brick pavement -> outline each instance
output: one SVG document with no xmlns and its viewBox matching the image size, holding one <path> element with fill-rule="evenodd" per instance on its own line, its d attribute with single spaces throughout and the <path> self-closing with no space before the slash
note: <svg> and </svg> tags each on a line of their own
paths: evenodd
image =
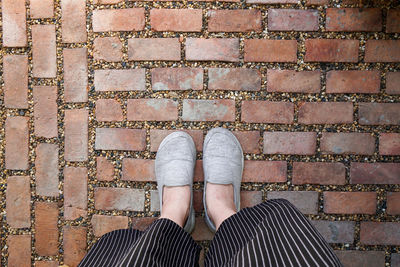
<svg viewBox="0 0 400 267">
<path fill-rule="evenodd" d="M 201 149 L 204 136 L 211 127 L 221 126 L 231 129 L 242 144 L 246 159 L 242 187 L 242 207 L 252 206 L 267 199 L 286 198 L 306 214 L 336 251 L 346 266 L 400 266 L 400 5 L 394 1 L 324 0 L 248 0 L 152 2 L 135 2 L 119 0 L 2 0 L 1 105 L 0 134 L 1 266 L 75 266 L 98 237 L 114 229 L 132 227 L 143 229 L 159 216 L 159 204 L 154 172 L 155 151 L 163 138 L 176 129 L 185 130 L 194 138 L 198 152 L 194 195 L 197 217 L 193 238 L 206 248 L 212 236 L 203 221 Z"/>
</svg>

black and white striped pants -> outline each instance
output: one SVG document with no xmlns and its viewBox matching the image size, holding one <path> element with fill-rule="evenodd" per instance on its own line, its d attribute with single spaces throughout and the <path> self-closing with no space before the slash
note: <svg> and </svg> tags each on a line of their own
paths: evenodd
<svg viewBox="0 0 400 267">
<path fill-rule="evenodd" d="M 204 266 L 338 266 L 342 265 L 329 245 L 311 224 L 305 216 L 286 200 L 277 199 L 267 201 L 253 207 L 243 209 L 223 222 L 212 241 L 204 262 Z M 105 234 L 92 248 L 82 261 L 79 266 L 198 266 L 199 255 L 201 248 L 180 226 L 168 219 L 158 219 L 144 231 L 129 229 L 118 230 Z"/>
</svg>

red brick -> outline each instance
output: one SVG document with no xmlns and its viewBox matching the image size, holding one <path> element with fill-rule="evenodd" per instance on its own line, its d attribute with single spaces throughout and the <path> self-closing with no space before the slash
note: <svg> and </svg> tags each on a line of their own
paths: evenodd
<svg viewBox="0 0 400 267">
<path fill-rule="evenodd" d="M 314 5 L 328 5 L 330 0 L 306 0 L 306 4 L 307 6 Z"/>
<path fill-rule="evenodd" d="M 74 220 L 80 217 L 87 218 L 87 213 L 88 191 L 87 186 L 88 172 L 87 168 L 83 167 L 65 167 L 64 170 L 64 218 L 67 220 Z"/>
<path fill-rule="evenodd" d="M 204 181 L 204 175 L 202 163 L 202 160 L 197 160 L 196 163 L 194 173 L 194 182 L 200 182 Z"/>
<path fill-rule="evenodd" d="M 367 40 L 365 48 L 365 57 L 364 62 L 400 62 L 400 40 Z"/>
<path fill-rule="evenodd" d="M 177 61 L 181 60 L 181 55 L 179 39 L 177 38 L 135 38 L 128 40 L 128 59 L 135 61 L 152 61 L 156 60 L 171 61 Z"/>
<path fill-rule="evenodd" d="M 350 183 L 353 184 L 400 184 L 400 163 L 364 163 L 352 162 L 350 170 Z"/>
<path fill-rule="evenodd" d="M 127 119 L 130 121 L 172 121 L 178 119 L 178 102 L 170 99 L 129 99 L 127 102 Z"/>
<path fill-rule="evenodd" d="M 94 195 L 95 209 L 104 210 L 116 210 L 139 211 L 144 211 L 144 198 L 145 198 L 143 189 L 119 188 L 106 188 L 97 187 L 95 190 Z"/>
<path fill-rule="evenodd" d="M 58 267 L 59 265 L 57 261 L 47 261 L 43 260 L 41 261 L 35 261 L 35 265 L 33 266 L 38 267 Z"/>
<path fill-rule="evenodd" d="M 157 218 L 153 217 L 142 217 L 138 218 L 134 217 L 133 219 L 132 217 L 132 228 L 137 229 L 141 231 L 143 231 L 149 227 Z"/>
<path fill-rule="evenodd" d="M 286 177 L 287 170 L 287 165 L 286 161 L 265 161 L 245 160 L 242 182 L 270 183 L 273 182 L 279 183 L 280 182 L 287 182 L 287 175 Z"/>
<path fill-rule="evenodd" d="M 56 197 L 59 195 L 59 191 L 58 187 L 59 183 L 58 158 L 58 144 L 53 144 L 41 143 L 37 145 L 36 152 L 35 166 L 36 168 L 35 178 L 36 188 L 36 194 L 41 196 Z"/>
<path fill-rule="evenodd" d="M 299 104 L 298 117 L 298 122 L 302 124 L 329 124 L 352 123 L 353 121 L 353 104 L 348 102 L 302 102 Z"/>
<path fill-rule="evenodd" d="M 33 68 L 32 72 L 34 77 L 47 78 L 55 78 L 57 73 L 56 36 L 55 29 L 55 25 L 32 25 L 32 54 Z"/>
<path fill-rule="evenodd" d="M 359 123 L 362 125 L 400 125 L 400 103 L 359 103 Z"/>
<path fill-rule="evenodd" d="M 344 185 L 346 182 L 346 171 L 345 167 L 342 163 L 336 162 L 293 162 L 293 169 L 292 180 L 293 184 L 298 185 L 307 184 L 336 185 Z"/>
<path fill-rule="evenodd" d="M 4 55 L 3 62 L 4 98 L 4 106 L 7 108 L 19 108 L 24 109 L 28 108 L 28 55 Z"/>
<path fill-rule="evenodd" d="M 212 240 L 214 236 L 214 234 L 210 231 L 208 226 L 206 224 L 203 217 L 196 217 L 195 220 L 195 226 L 194 230 L 191 235 L 192 237 L 195 241 L 208 240 Z"/>
<path fill-rule="evenodd" d="M 358 62 L 358 58 L 359 40 L 330 39 L 309 39 L 305 41 L 306 53 L 305 58 L 305 62 Z"/>
<path fill-rule="evenodd" d="M 151 159 L 142 159 L 128 158 L 124 158 L 123 160 L 122 171 L 122 180 L 137 181 L 156 181 L 155 178 L 155 169 L 154 165 L 155 161 Z"/>
<path fill-rule="evenodd" d="M 355 222 L 345 221 L 335 221 L 315 220 L 310 221 L 313 225 L 324 238 L 328 243 L 348 243 L 352 244 L 354 241 L 354 234 Z"/>
<path fill-rule="evenodd" d="M 112 162 L 105 157 L 97 157 L 96 160 L 96 171 L 97 175 L 96 176 L 97 180 L 102 181 L 112 181 L 114 178 L 114 166 Z"/>
<path fill-rule="evenodd" d="M 117 100 L 113 99 L 98 99 L 96 102 L 96 110 L 95 112 L 96 116 L 96 120 L 101 121 L 122 121 L 123 119 L 123 114 L 122 109 L 120 104 Z"/>
<path fill-rule="evenodd" d="M 391 215 L 400 215 L 400 192 L 387 192 L 387 213 Z"/>
<path fill-rule="evenodd" d="M 150 12 L 150 18 L 151 26 L 152 30 L 156 31 L 160 31 L 190 32 L 200 32 L 202 28 L 202 9 L 152 9 Z"/>
<path fill-rule="evenodd" d="M 28 124 L 29 118 L 27 117 L 15 116 L 7 117 L 5 125 L 5 168 L 13 170 L 27 170 L 29 166 L 28 160 L 29 140 Z"/>
<path fill-rule="evenodd" d="M 241 191 L 240 194 L 240 207 L 241 209 L 249 207 L 252 207 L 263 202 L 263 193 L 260 191 Z"/>
<path fill-rule="evenodd" d="M 385 252 L 383 251 L 365 251 L 345 250 L 335 250 L 335 254 L 336 254 L 343 265 L 344 266 L 365 267 L 369 267 L 384 266 L 385 264 Z"/>
<path fill-rule="evenodd" d="M 257 154 L 260 153 L 259 143 L 260 139 L 260 132 L 258 131 L 232 131 L 232 132 L 241 144 L 243 152 L 246 153 L 253 153 Z"/>
<path fill-rule="evenodd" d="M 381 31 L 382 29 L 382 12 L 380 8 L 328 8 L 326 12 L 326 31 L 338 31 L 342 32 L 345 31 L 349 32 L 358 31 L 366 32 Z"/>
<path fill-rule="evenodd" d="M 391 245 L 400 246 L 400 222 L 361 222 L 360 233 L 360 243 L 367 245 Z"/>
<path fill-rule="evenodd" d="M 26 176 L 11 176 L 7 178 L 6 203 L 7 224 L 12 228 L 29 228 L 31 225 L 30 216 L 31 218 L 30 205 L 31 198 L 30 189 L 30 177 Z"/>
<path fill-rule="evenodd" d="M 244 42 L 244 62 L 290 62 L 294 63 L 297 62 L 297 40 L 276 40 L 254 39 L 246 39 Z"/>
<path fill-rule="evenodd" d="M 64 264 L 70 266 L 77 266 L 86 254 L 87 232 L 87 228 L 79 226 L 63 226 L 63 240 L 64 260 Z"/>
<path fill-rule="evenodd" d="M 346 70 L 348 71 L 331 71 L 327 72 L 327 80 L 326 89 L 327 93 L 379 93 L 380 87 L 380 72 L 378 71 Z"/>
<path fill-rule="evenodd" d="M 379 139 L 379 153 L 382 155 L 400 155 L 400 133 L 381 133 Z"/>
<path fill-rule="evenodd" d="M 399 33 L 400 31 L 400 9 L 389 9 L 387 15 L 386 33 Z"/>
<path fill-rule="evenodd" d="M 245 122 L 256 123 L 274 123 L 289 124 L 293 123 L 294 115 L 294 104 L 289 102 L 282 102 L 260 101 L 243 101 L 241 109 L 242 113 L 241 116 L 241 120 Z"/>
<path fill-rule="evenodd" d="M 96 128 L 96 133 L 95 150 L 116 150 L 139 151 L 143 151 L 146 146 L 146 131 L 142 129 L 135 129 L 113 128 Z"/>
<path fill-rule="evenodd" d="M 155 152 L 157 151 L 160 144 L 165 137 L 170 134 L 178 130 L 167 130 L 155 129 L 151 129 L 150 132 L 150 150 L 151 152 Z M 179 128 L 179 131 L 183 131 L 187 133 L 192 137 L 196 147 L 197 152 L 198 151 L 202 151 L 203 147 L 203 131 L 201 130 L 190 130 L 184 129 L 180 130 Z"/>
<path fill-rule="evenodd" d="M 115 62 L 122 61 L 123 54 L 122 49 L 122 44 L 119 38 L 117 37 L 97 37 L 99 38 L 95 38 L 93 45 L 94 45 L 94 51 L 93 56 L 95 60 L 102 60 L 111 62 Z"/>
<path fill-rule="evenodd" d="M 282 70 L 268 69 L 267 74 L 267 91 L 272 92 L 282 92 L 305 93 L 319 93 L 321 89 L 320 80 L 320 70 L 312 71 L 304 71 L 286 70 Z"/>
<path fill-rule="evenodd" d="M 310 191 L 273 191 L 271 192 L 267 192 L 267 200 L 276 199 L 285 199 L 292 203 L 295 207 L 305 214 L 318 214 L 318 192 Z"/>
<path fill-rule="evenodd" d="M 253 9 L 249 9 L 245 10 L 243 9 L 241 10 L 209 10 L 207 14 L 208 18 L 208 28 L 209 32 L 248 32 L 253 31 L 258 32 L 262 31 L 262 15 L 260 10 Z"/>
<path fill-rule="evenodd" d="M 268 11 L 268 30 L 271 31 L 318 31 L 319 27 L 319 14 L 318 10 L 308 10 L 286 9 L 273 9 L 269 8 Z"/>
<path fill-rule="evenodd" d="M 375 214 L 376 210 L 377 203 L 377 196 L 376 192 L 324 192 L 324 212 L 330 214 Z"/>
<path fill-rule="evenodd" d="M 99 237 L 109 232 L 120 229 L 127 229 L 128 227 L 128 217 L 126 216 L 112 216 L 100 215 L 94 214 L 91 220 L 91 223 L 93 228 L 93 232 L 94 236 Z"/>
<path fill-rule="evenodd" d="M 129 69 L 117 70 L 112 69 L 108 70 L 95 70 L 94 75 L 94 83 L 96 91 L 132 91 L 137 90 L 141 91 L 145 90 L 145 69 Z"/>
<path fill-rule="evenodd" d="M 88 98 L 88 77 L 87 54 L 87 48 L 77 48 L 69 49 L 65 48 L 67 49 L 63 49 L 63 55 L 64 59 L 63 63 L 64 77 L 64 96 L 66 102 L 87 102 Z"/>
<path fill-rule="evenodd" d="M 58 136 L 57 113 L 57 91 L 58 91 L 56 86 L 34 86 L 33 89 L 34 111 L 34 131 L 36 136 L 48 138 L 53 138 Z"/>
<path fill-rule="evenodd" d="M 145 25 L 145 21 L 144 8 L 128 8 L 126 9 L 110 9 L 94 10 L 93 13 L 92 24 L 93 22 L 93 31 L 96 32 L 121 31 L 128 31 L 130 32 L 135 31 L 139 31 L 143 30 Z"/>
<path fill-rule="evenodd" d="M 311 155 L 315 154 L 316 150 L 316 132 L 264 132 L 264 146 L 263 150 L 264 154 L 284 154 L 307 155 Z"/>
<path fill-rule="evenodd" d="M 375 152 L 375 138 L 369 133 L 333 133 L 323 132 L 320 143 L 321 149 L 322 154 L 350 154 L 371 155 Z"/>
<path fill-rule="evenodd" d="M 30 14 L 31 18 L 52 18 L 54 15 L 54 4 L 53 0 L 30 0 Z"/>
<path fill-rule="evenodd" d="M 203 190 L 194 190 L 193 193 L 193 207 L 196 213 L 197 212 L 202 212 L 204 210 L 203 199 Z"/>
<path fill-rule="evenodd" d="M 398 72 L 390 72 L 386 74 L 386 93 L 389 94 L 400 94 L 400 71 Z"/>
<path fill-rule="evenodd" d="M 7 262 L 9 267 L 31 267 L 31 236 L 26 234 L 23 235 L 9 235 L 7 239 L 8 255 L 8 262 Z"/>
<path fill-rule="evenodd" d="M 261 75 L 259 71 L 255 69 L 239 68 L 208 68 L 208 89 L 213 90 L 231 90 L 254 91 L 259 91 L 261 88 Z"/>
<path fill-rule="evenodd" d="M 185 51 L 186 55 L 186 60 L 191 61 L 215 61 L 238 62 L 239 60 L 239 38 L 214 38 L 210 39 L 198 38 L 187 38 Z"/>
<path fill-rule="evenodd" d="M 156 68 L 151 70 L 152 80 L 152 89 L 156 91 L 161 90 L 203 90 L 203 68 Z"/>
<path fill-rule="evenodd" d="M 88 158 L 88 110 L 84 109 L 75 109 L 73 110 L 65 110 L 65 132 L 64 130 L 65 138 L 65 149 L 64 156 L 65 160 L 70 161 L 86 161 Z"/>
<path fill-rule="evenodd" d="M 36 253 L 41 256 L 52 256 L 58 254 L 58 225 L 57 227 L 58 220 L 58 216 L 59 212 L 57 203 L 43 202 L 35 202 L 35 245 Z"/>
<path fill-rule="evenodd" d="M 300 2 L 297 0 L 246 0 L 246 3 L 251 4 L 251 3 L 258 4 L 297 4 Z"/>
<path fill-rule="evenodd" d="M 3 45 L 6 47 L 22 47 L 27 46 L 26 19 L 26 15 L 25 0 L 2 0 L 2 17 Z"/>
<path fill-rule="evenodd" d="M 70 43 L 87 42 L 86 15 L 86 0 L 61 0 L 61 8 L 62 14 L 61 21 L 62 37 L 62 41 L 66 43 Z"/>
<path fill-rule="evenodd" d="M 235 104 L 234 100 L 227 99 L 209 100 L 185 99 L 183 102 L 183 110 L 182 119 L 185 121 L 235 121 Z"/>
</svg>

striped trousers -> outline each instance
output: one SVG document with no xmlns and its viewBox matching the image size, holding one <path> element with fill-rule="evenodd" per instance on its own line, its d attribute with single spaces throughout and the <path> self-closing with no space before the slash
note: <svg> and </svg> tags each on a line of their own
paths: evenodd
<svg viewBox="0 0 400 267">
<path fill-rule="evenodd" d="M 289 202 L 281 199 L 267 201 L 250 208 L 243 209 L 223 222 L 211 242 L 209 250 L 205 257 L 204 266 L 338 266 L 342 265 L 329 245 L 311 224 L 308 219 Z M 168 219 L 159 219 L 154 222 L 144 231 L 129 229 L 118 230 L 105 234 L 91 249 L 78 266 L 198 266 L 199 254 L 202 248 L 180 226 Z"/>
</svg>

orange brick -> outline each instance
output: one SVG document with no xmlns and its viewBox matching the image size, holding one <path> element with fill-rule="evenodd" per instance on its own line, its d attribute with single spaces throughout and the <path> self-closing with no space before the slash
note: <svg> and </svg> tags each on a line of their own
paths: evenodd
<svg viewBox="0 0 400 267">
<path fill-rule="evenodd" d="M 41 196 L 57 197 L 59 195 L 59 191 L 58 187 L 59 183 L 58 158 L 58 145 L 54 144 L 41 143 L 36 146 L 36 157 L 35 162 L 36 172 L 35 176 L 36 188 L 36 193 Z"/>
<path fill-rule="evenodd" d="M 389 9 L 387 15 L 386 33 L 399 33 L 400 31 L 400 9 Z"/>
<path fill-rule="evenodd" d="M 400 184 L 400 163 L 366 163 L 352 162 L 350 170 L 350 183 L 353 184 Z"/>
<path fill-rule="evenodd" d="M 33 266 L 38 267 L 58 267 L 59 265 L 60 264 L 56 261 L 46 261 L 42 260 L 44 261 L 35 261 L 35 265 Z"/>
<path fill-rule="evenodd" d="M 252 207 L 259 204 L 263 202 L 263 193 L 260 191 L 241 191 L 240 194 L 240 207 L 241 209 L 249 207 Z"/>
<path fill-rule="evenodd" d="M 359 40 L 328 39 L 309 39 L 305 41 L 306 53 L 305 58 L 305 62 L 358 62 L 358 52 Z"/>
<path fill-rule="evenodd" d="M 370 94 L 375 93 L 379 93 L 380 89 L 380 72 L 378 71 L 346 70 L 348 71 L 331 71 L 327 72 L 327 76 L 326 89 L 327 93 L 368 93 Z"/>
<path fill-rule="evenodd" d="M 375 152 L 375 138 L 369 133 L 335 133 L 323 132 L 320 142 L 321 150 L 322 154 L 348 154 L 371 155 Z"/>
<path fill-rule="evenodd" d="M 146 131 L 142 129 L 135 129 L 113 128 L 96 128 L 96 133 L 95 150 L 116 150 L 139 151 L 143 151 L 146 146 Z"/>
<path fill-rule="evenodd" d="M 315 154 L 316 150 L 316 132 L 264 132 L 264 148 L 263 150 L 264 154 L 284 154 L 307 155 L 311 155 Z"/>
<path fill-rule="evenodd" d="M 379 153 L 382 155 L 400 155 L 400 133 L 381 133 L 379 139 Z"/>
<path fill-rule="evenodd" d="M 15 116 L 11 117 L 7 117 L 5 125 L 5 168 L 13 170 L 27 170 L 29 166 L 28 160 L 29 140 L 28 123 L 29 117 Z"/>
<path fill-rule="evenodd" d="M 157 91 L 158 90 L 190 90 L 188 89 L 197 90 L 203 90 L 203 68 L 156 68 L 151 70 L 152 80 L 152 89 Z"/>
<path fill-rule="evenodd" d="M 79 226 L 63 226 L 63 240 L 64 260 L 64 264 L 70 266 L 77 266 L 86 254 L 87 234 L 87 228 Z"/>
<path fill-rule="evenodd" d="M 122 61 L 123 54 L 122 49 L 122 44 L 119 38 L 117 37 L 97 37 L 99 38 L 95 38 L 93 45 L 94 45 L 94 52 L 93 56 L 95 60 L 102 60 L 110 62 L 115 62 Z"/>
<path fill-rule="evenodd" d="M 362 125 L 400 125 L 400 103 L 359 103 L 359 123 Z"/>
<path fill-rule="evenodd" d="M 293 169 L 292 180 L 293 184 L 298 185 L 306 184 L 337 185 L 344 185 L 346 182 L 346 171 L 345 167 L 342 163 L 336 162 L 293 162 Z"/>
<path fill-rule="evenodd" d="M 298 122 L 302 124 L 330 124 L 349 123 L 353 123 L 353 104 L 346 102 L 302 102 L 299 104 L 298 117 Z"/>
<path fill-rule="evenodd" d="M 30 190 L 30 177 L 26 176 L 11 176 L 7 178 L 6 203 L 7 224 L 12 228 L 28 228 L 31 226 L 31 222 L 30 217 L 31 217 L 30 206 L 31 197 Z"/>
<path fill-rule="evenodd" d="M 176 131 L 177 130 L 167 130 L 155 129 L 151 129 L 150 132 L 150 150 L 151 152 L 155 152 L 157 151 L 160 144 L 165 137 L 170 134 Z M 178 131 L 183 131 L 187 133 L 192 137 L 195 144 L 197 152 L 198 151 L 202 151 L 203 147 L 203 131 L 201 130 L 191 130 L 183 129 Z"/>
<path fill-rule="evenodd" d="M 267 74 L 267 91 L 272 92 L 282 92 L 305 93 L 319 93 L 321 89 L 320 80 L 320 70 L 312 71 L 304 71 L 286 70 L 282 70 L 268 69 Z"/>
<path fill-rule="evenodd" d="M 319 14 L 318 10 L 312 10 L 282 9 L 273 9 L 269 8 L 268 11 L 268 30 L 271 31 L 318 31 L 319 27 Z"/>
<path fill-rule="evenodd" d="M 306 4 L 307 6 L 314 5 L 328 5 L 330 0 L 306 0 Z"/>
<path fill-rule="evenodd" d="M 200 32 L 202 28 L 202 9 L 151 9 L 150 14 L 150 18 L 151 26 L 152 30 L 157 31 L 194 32 Z"/>
<path fill-rule="evenodd" d="M 76 109 L 72 110 L 65 110 L 65 151 L 64 156 L 65 160 L 70 161 L 86 161 L 88 158 L 88 111 L 85 109 Z"/>
<path fill-rule="evenodd" d="M 294 104 L 289 102 L 282 102 L 260 101 L 243 101 L 241 110 L 242 112 L 241 116 L 241 120 L 245 122 L 256 123 L 272 123 L 289 124 L 293 123 L 294 113 Z"/>
<path fill-rule="evenodd" d="M 117 70 L 114 69 L 110 70 L 95 70 L 94 75 L 94 83 L 96 91 L 132 91 L 136 90 L 141 91 L 145 90 L 145 69 L 129 69 Z"/>
<path fill-rule="evenodd" d="M 93 31 L 96 32 L 119 31 L 140 31 L 144 29 L 145 21 L 144 8 L 128 8 L 126 9 L 110 9 L 94 10 L 93 13 L 92 24 L 93 22 Z"/>
<path fill-rule="evenodd" d="M 155 176 L 155 169 L 154 165 L 155 161 L 150 159 L 140 159 L 128 158 L 124 158 L 122 164 L 122 180 L 137 181 L 156 181 Z"/>
<path fill-rule="evenodd" d="M 38 255 L 43 256 L 52 256 L 58 254 L 58 225 L 57 227 L 58 220 L 58 216 L 59 212 L 57 203 L 43 202 L 35 202 L 35 248 Z"/>
<path fill-rule="evenodd" d="M 156 60 L 171 61 L 177 61 L 181 60 L 181 56 L 180 45 L 178 38 L 135 38 L 128 40 L 128 59 L 135 61 L 152 61 Z"/>
<path fill-rule="evenodd" d="M 27 46 L 26 18 L 26 10 L 25 6 L 26 0 L 2 0 L 2 14 L 3 22 L 2 20 L 3 42 L 4 47 L 22 47 Z"/>
<path fill-rule="evenodd" d="M 239 60 L 239 38 L 214 38 L 210 39 L 198 38 L 187 38 L 186 41 L 186 49 L 185 47 L 186 60 L 191 61 L 215 61 L 238 62 Z"/>
<path fill-rule="evenodd" d="M 105 157 L 97 157 L 96 160 L 96 167 L 97 177 L 96 175 L 97 180 L 104 181 L 112 181 L 114 178 L 114 166 L 112 162 Z"/>
<path fill-rule="evenodd" d="M 209 32 L 248 32 L 252 31 L 259 32 L 262 30 L 262 16 L 260 10 L 252 9 L 242 10 L 209 10 L 207 14 L 208 18 L 208 28 Z"/>
<path fill-rule="evenodd" d="M 57 91 L 58 91 L 56 86 L 34 86 L 33 89 L 34 111 L 34 131 L 36 136 L 48 138 L 53 138 L 58 136 L 57 113 Z"/>
<path fill-rule="evenodd" d="M 33 68 L 32 72 L 34 77 L 45 78 L 55 78 L 57 73 L 56 36 L 55 29 L 55 25 L 32 25 L 32 54 Z"/>
<path fill-rule="evenodd" d="M 222 121 L 235 121 L 235 105 L 234 100 L 227 99 L 211 100 L 206 100 L 184 99 L 183 102 L 183 110 L 182 119 L 185 121 L 213 121 L 217 120 Z"/>
<path fill-rule="evenodd" d="M 8 260 L 7 262 L 9 267 L 31 267 L 31 236 L 26 234 L 23 235 L 10 235 L 7 237 L 8 255 Z"/>
<path fill-rule="evenodd" d="M 365 32 L 372 31 L 372 32 L 376 31 L 378 32 L 382 30 L 382 12 L 380 8 L 328 8 L 326 12 L 326 31 L 347 31 L 351 32 L 356 31 L 361 31 Z"/>
<path fill-rule="evenodd" d="M 87 54 L 87 48 L 74 48 L 70 49 L 67 48 L 63 49 L 63 54 L 64 62 L 63 60 L 64 80 L 64 96 L 66 102 L 87 102 L 88 98 L 88 77 Z"/>
<path fill-rule="evenodd" d="M 88 191 L 87 186 L 88 172 L 87 168 L 83 167 L 65 167 L 64 170 L 64 218 L 67 220 L 74 220 L 80 217 L 87 218 L 87 205 Z"/>
<path fill-rule="evenodd" d="M 95 190 L 94 195 L 95 209 L 104 210 L 116 210 L 139 211 L 144 211 L 144 198 L 145 198 L 143 189 L 121 188 L 108 188 L 97 187 Z"/>
<path fill-rule="evenodd" d="M 123 114 L 122 109 L 120 104 L 117 100 L 113 99 L 98 99 L 96 102 L 96 110 L 95 112 L 96 116 L 96 120 L 101 121 L 122 121 L 123 119 Z"/>
<path fill-rule="evenodd" d="M 367 40 L 365 48 L 365 57 L 364 62 L 400 62 L 400 40 Z"/>
<path fill-rule="evenodd" d="M 260 132 L 258 131 L 232 131 L 232 132 L 241 144 L 243 152 L 246 153 L 253 153 L 257 154 L 260 153 L 259 143 L 260 139 Z"/>
<path fill-rule="evenodd" d="M 33 18 L 52 18 L 54 15 L 54 1 L 52 0 L 30 0 L 30 16 Z"/>
<path fill-rule="evenodd" d="M 386 74 L 386 93 L 389 94 L 400 94 L 400 71 L 398 72 L 390 72 Z"/>
<path fill-rule="evenodd" d="M 400 222 L 361 222 L 360 231 L 360 243 L 367 245 L 389 245 L 400 246 Z"/>
<path fill-rule="evenodd" d="M 387 195 L 387 213 L 391 215 L 400 215 L 400 192 L 388 192 Z"/>
<path fill-rule="evenodd" d="M 276 40 L 254 39 L 246 39 L 244 43 L 244 61 L 247 62 L 297 62 L 297 40 Z"/>
<path fill-rule="evenodd" d="M 61 17 L 62 41 L 66 43 L 72 43 L 87 42 L 86 16 L 86 0 L 61 0 L 61 13 L 62 11 Z"/>
<path fill-rule="evenodd" d="M 178 119 L 178 102 L 170 99 L 129 99 L 127 102 L 127 119 L 131 121 L 172 121 Z"/>
<path fill-rule="evenodd" d="M 4 90 L 4 106 L 7 108 L 19 108 L 24 109 L 28 108 L 28 55 L 4 55 L 3 62 L 3 68 Z"/>
<path fill-rule="evenodd" d="M 253 91 L 257 91 L 261 89 L 261 75 L 259 71 L 255 69 L 237 68 L 208 68 L 208 89 L 213 90 L 230 90 Z"/>
<path fill-rule="evenodd" d="M 100 237 L 105 234 L 112 231 L 120 229 L 124 229 L 128 228 L 128 217 L 126 216 L 114 216 L 98 215 L 96 214 L 92 216 L 91 222 L 93 229 L 93 233 L 96 237 Z"/>
<path fill-rule="evenodd" d="M 377 196 L 376 192 L 324 192 L 324 212 L 330 214 L 375 214 L 376 210 L 377 202 Z"/>
<path fill-rule="evenodd" d="M 242 182 L 270 183 L 274 183 L 285 182 L 287 181 L 287 163 L 284 161 L 273 161 L 245 160 Z"/>
</svg>

